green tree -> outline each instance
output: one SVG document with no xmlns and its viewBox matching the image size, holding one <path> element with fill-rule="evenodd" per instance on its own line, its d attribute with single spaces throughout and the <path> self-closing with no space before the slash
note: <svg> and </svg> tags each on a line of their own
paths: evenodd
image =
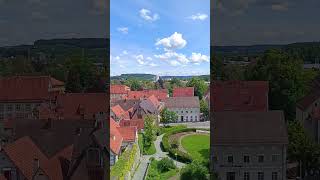
<svg viewBox="0 0 320 180">
<path fill-rule="evenodd" d="M 131 90 L 135 91 L 140 90 L 143 88 L 142 83 L 138 80 L 134 78 L 130 79 L 128 79 L 123 83 L 126 85 L 131 88 Z"/>
<path fill-rule="evenodd" d="M 177 167 L 174 164 L 173 160 L 168 158 L 169 157 L 166 157 L 162 159 L 157 163 L 157 167 L 158 171 L 160 171 L 162 173 L 166 172 L 172 169 L 174 169 Z"/>
<path fill-rule="evenodd" d="M 203 116 L 206 121 L 209 117 L 209 107 L 207 102 L 203 99 L 201 100 L 200 101 L 200 112 L 203 113 Z"/>
<path fill-rule="evenodd" d="M 178 115 L 173 111 L 171 111 L 166 108 L 164 108 L 160 113 L 161 118 L 161 122 L 165 125 L 164 126 L 169 123 L 175 122 L 178 118 Z"/>
<path fill-rule="evenodd" d="M 293 121 L 288 123 L 288 135 L 289 139 L 288 152 L 288 159 L 292 161 L 296 161 L 300 163 L 301 163 L 302 169 L 302 174 L 303 176 L 306 170 L 310 170 L 313 168 L 320 168 L 319 158 L 320 154 L 320 150 L 319 145 L 314 142 L 306 133 L 303 127 L 300 122 L 296 121 Z"/>
<path fill-rule="evenodd" d="M 145 146 L 150 147 L 153 142 L 155 138 L 155 128 L 156 130 L 155 125 L 156 117 L 152 115 L 146 115 L 144 119 L 144 144 Z"/>
<path fill-rule="evenodd" d="M 305 94 L 306 90 L 306 85 L 303 74 L 303 70 L 302 63 L 301 59 L 297 59 L 292 57 L 285 53 L 280 50 L 267 50 L 264 54 L 257 62 L 255 65 L 249 67 L 246 72 L 245 76 L 247 80 L 261 80 L 269 82 L 269 105 L 270 109 L 279 110 L 284 110 L 287 119 L 292 120 L 295 118 L 295 108 L 297 100 L 301 98 Z"/>
<path fill-rule="evenodd" d="M 187 83 L 186 86 L 189 87 L 194 87 L 195 91 L 195 95 L 199 97 L 199 99 L 203 99 L 202 98 L 206 91 L 208 87 L 208 85 L 204 82 L 206 81 L 199 79 L 201 78 L 195 77 L 191 78 Z"/>
<path fill-rule="evenodd" d="M 197 161 L 193 161 L 193 162 L 189 164 L 183 168 L 182 167 L 180 179 L 183 180 L 190 180 L 188 179 L 197 180 L 205 180 L 209 179 L 208 176 L 209 176 L 207 168 L 201 164 L 201 163 Z"/>
</svg>

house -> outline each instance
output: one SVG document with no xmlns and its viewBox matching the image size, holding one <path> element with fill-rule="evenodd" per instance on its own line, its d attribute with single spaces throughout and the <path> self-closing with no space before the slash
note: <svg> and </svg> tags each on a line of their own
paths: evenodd
<svg viewBox="0 0 320 180">
<path fill-rule="evenodd" d="M 286 180 L 286 166 L 288 139 L 287 129 L 283 111 L 250 112 L 231 112 L 214 112 L 215 120 L 213 127 L 213 138 L 211 142 L 211 169 L 218 174 L 220 180 L 233 180 L 244 179 L 267 180 Z"/>
<path fill-rule="evenodd" d="M 53 116 L 58 119 L 95 119 L 95 116 L 99 114 L 105 114 L 109 113 L 108 106 L 109 105 L 108 96 L 104 93 L 65 93 L 67 94 L 62 94 L 55 97 L 55 103 L 44 105 L 39 108 L 36 117 L 40 119 L 45 118 L 48 116 Z"/>
<path fill-rule="evenodd" d="M 121 126 L 111 118 L 110 119 L 110 165 L 113 166 L 117 161 L 122 152 L 126 147 L 135 143 L 138 141 L 137 127 L 133 126 Z"/>
<path fill-rule="evenodd" d="M 140 118 L 142 119 L 124 119 L 120 121 L 119 125 L 122 127 L 134 126 L 138 128 L 137 129 L 138 131 L 142 131 L 144 128 L 144 119 Z"/>
<path fill-rule="evenodd" d="M 110 99 L 111 101 L 120 100 L 124 98 L 128 95 L 128 92 L 130 92 L 130 88 L 128 86 L 124 85 L 110 85 Z"/>
<path fill-rule="evenodd" d="M 64 83 L 49 76 L 12 76 L 10 77 L 0 77 L 0 120 L 1 120 L 13 117 L 18 118 L 26 118 L 31 116 L 33 110 L 41 104 L 41 103 L 46 102 L 53 101 L 55 96 L 64 93 Z"/>
<path fill-rule="evenodd" d="M 177 87 L 173 89 L 173 97 L 190 97 L 194 96 L 194 87 Z"/>
<path fill-rule="evenodd" d="M 114 119 L 114 120 L 118 122 L 123 119 L 129 119 L 129 113 L 128 111 L 124 111 L 121 107 L 120 105 L 116 105 L 112 107 L 111 108 L 110 117 Z"/>
<path fill-rule="evenodd" d="M 317 77 L 313 82 L 311 87 L 311 91 L 305 96 L 297 102 L 296 109 L 296 118 L 304 127 L 306 131 L 312 139 L 318 143 L 320 143 L 320 122 L 319 124 L 320 116 L 320 106 L 319 108 L 320 102 L 320 89 L 319 91 L 320 85 L 320 77 Z"/>
<path fill-rule="evenodd" d="M 161 89 L 157 90 L 149 89 L 151 90 L 134 91 L 132 91 L 128 92 L 128 99 L 134 99 L 139 100 L 150 97 L 150 96 L 154 95 L 158 100 L 162 102 L 167 98 L 169 97 L 168 90 L 166 89 Z"/>
<path fill-rule="evenodd" d="M 192 96 L 194 97 L 170 97 L 165 100 L 165 107 L 169 109 L 168 110 L 176 112 L 177 116 L 178 114 L 178 120 L 177 118 L 176 122 L 193 122 L 200 121 L 200 107 L 199 98 L 196 96 Z"/>
<path fill-rule="evenodd" d="M 133 109 L 129 111 L 130 119 L 142 119 L 147 115 L 154 115 L 156 118 L 156 123 L 159 123 L 160 119 L 160 112 L 163 107 L 163 104 L 159 102 L 155 96 L 153 95 L 150 96 L 150 97 L 142 99 L 139 104 L 135 104 L 132 108 Z"/>
<path fill-rule="evenodd" d="M 269 89 L 268 82 L 264 81 L 214 81 L 212 85 L 213 100 L 212 104 L 214 112 L 229 111 L 268 111 L 268 95 Z"/>
</svg>

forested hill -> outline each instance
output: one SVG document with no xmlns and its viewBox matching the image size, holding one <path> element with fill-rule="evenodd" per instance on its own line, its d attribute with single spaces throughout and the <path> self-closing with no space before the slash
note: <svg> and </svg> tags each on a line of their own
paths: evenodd
<svg viewBox="0 0 320 180">
<path fill-rule="evenodd" d="M 78 39 L 59 39 L 43 40 L 39 40 L 35 41 L 32 45 L 22 45 L 6 47 L 0 47 L 0 57 L 5 58 L 21 56 L 29 57 L 32 59 L 38 59 L 40 55 L 46 59 L 60 61 L 64 61 L 66 57 L 74 55 L 78 55 L 80 54 L 85 56 L 89 59 L 95 62 L 100 62 L 108 58 L 109 52 L 108 54 L 109 48 L 109 40 L 105 38 L 80 38 Z"/>
</svg>

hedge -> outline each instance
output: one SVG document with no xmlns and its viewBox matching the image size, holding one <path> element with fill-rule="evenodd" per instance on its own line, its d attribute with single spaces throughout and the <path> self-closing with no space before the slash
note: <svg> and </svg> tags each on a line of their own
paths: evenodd
<svg viewBox="0 0 320 180">
<path fill-rule="evenodd" d="M 190 163 L 192 160 L 191 156 L 187 153 L 183 152 L 178 149 L 175 149 L 171 148 L 171 144 L 169 142 L 169 137 L 174 134 L 185 132 L 196 132 L 197 128 L 187 128 L 183 129 L 180 129 L 166 133 L 163 137 L 161 144 L 164 151 L 169 152 L 169 156 L 174 159 L 181 162 L 186 163 Z M 177 156 L 175 155 L 176 153 L 177 155 Z"/>
<path fill-rule="evenodd" d="M 131 169 L 135 161 L 135 157 L 138 149 L 136 144 L 134 144 L 131 150 L 128 150 L 123 153 L 113 167 L 111 167 L 111 177 L 118 177 L 119 179 L 120 180 L 124 180 L 126 174 L 131 171 Z"/>
</svg>

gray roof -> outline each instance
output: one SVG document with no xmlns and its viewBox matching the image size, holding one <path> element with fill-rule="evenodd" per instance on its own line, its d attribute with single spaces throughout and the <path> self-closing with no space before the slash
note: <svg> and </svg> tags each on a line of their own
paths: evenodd
<svg viewBox="0 0 320 180">
<path fill-rule="evenodd" d="M 284 117 L 283 111 L 269 111 L 267 112 L 218 112 L 213 114 L 214 121 L 213 136 L 213 145 L 253 144 L 288 144 L 288 137 L 286 123 Z"/>
<path fill-rule="evenodd" d="M 170 108 L 200 108 L 199 98 L 196 96 L 192 96 L 194 97 L 170 97 L 166 99 L 165 100 L 165 107 Z"/>
</svg>

